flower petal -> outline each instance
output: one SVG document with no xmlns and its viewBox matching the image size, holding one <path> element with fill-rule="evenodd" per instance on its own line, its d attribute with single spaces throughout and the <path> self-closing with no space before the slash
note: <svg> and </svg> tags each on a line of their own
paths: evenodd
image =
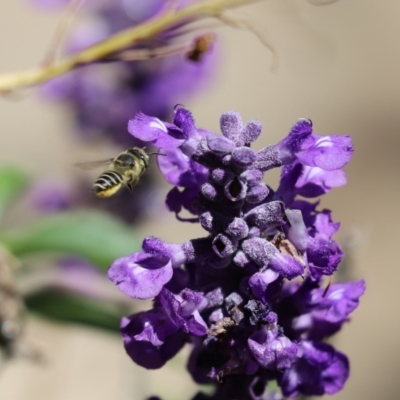
<svg viewBox="0 0 400 400">
<path fill-rule="evenodd" d="M 304 165 L 321 168 L 321 169 L 330 171 L 340 169 L 350 161 L 353 152 L 352 141 L 349 136 L 323 136 L 313 135 L 315 142 L 313 145 L 299 152 L 297 155 L 298 160 Z"/>
<path fill-rule="evenodd" d="M 134 118 L 129 121 L 128 126 L 128 130 L 130 134 L 139 139 L 146 142 L 152 142 L 155 146 L 165 148 L 177 147 L 183 143 L 184 139 L 182 133 L 179 134 L 178 128 L 172 129 L 168 129 L 166 124 L 157 118 L 148 116 L 142 113 L 138 113 Z"/>
<path fill-rule="evenodd" d="M 156 369 L 161 367 L 170 359 L 182 348 L 186 341 L 184 335 L 178 331 L 176 327 L 168 321 L 166 315 L 158 310 L 151 310 L 146 312 L 142 312 L 121 320 L 121 332 L 126 351 L 135 363 L 149 369 Z"/>
<path fill-rule="evenodd" d="M 111 266 L 108 272 L 108 276 L 111 281 L 117 285 L 120 290 L 132 298 L 141 299 L 149 299 L 158 295 L 163 287 L 172 277 L 173 271 L 170 259 L 167 260 L 158 258 L 143 252 L 138 252 L 127 256 L 117 259 Z"/>
</svg>

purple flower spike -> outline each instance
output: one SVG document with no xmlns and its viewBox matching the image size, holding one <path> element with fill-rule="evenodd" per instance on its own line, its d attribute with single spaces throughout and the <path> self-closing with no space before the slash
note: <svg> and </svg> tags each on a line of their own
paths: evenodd
<svg viewBox="0 0 400 400">
<path fill-rule="evenodd" d="M 119 289 L 130 297 L 143 300 L 156 297 L 165 284 L 171 280 L 173 274 L 171 261 L 169 259 L 159 258 L 143 252 L 137 252 L 125 257 L 117 259 L 111 266 L 108 272 L 108 276 L 111 281 L 118 286 Z"/>
<path fill-rule="evenodd" d="M 167 181 L 176 186 L 168 193 L 167 202 L 169 209 L 178 212 L 184 207 L 194 214 L 201 227 L 207 231 L 207 237 L 189 240 L 182 244 L 172 244 L 153 237 L 146 238 L 142 245 L 148 265 L 140 265 L 130 269 L 124 264 L 121 275 L 128 275 L 126 292 L 137 290 L 152 290 L 157 294 L 151 311 L 157 314 L 157 324 L 149 321 L 134 332 L 128 331 L 123 338 L 138 353 L 130 356 L 146 367 L 143 351 L 137 348 L 140 339 L 144 342 L 144 349 L 161 365 L 167 357 L 160 355 L 169 340 L 178 342 L 182 338 L 193 346 L 187 369 L 198 383 L 214 383 L 216 392 L 210 396 L 198 395 L 194 398 L 214 400 L 227 399 L 271 400 L 303 395 L 309 396 L 335 393 L 342 388 L 349 374 L 349 364 L 345 356 L 322 341 L 338 331 L 357 307 L 366 287 L 364 281 L 333 284 L 327 291 L 324 277 L 334 274 L 343 255 L 338 244 L 333 238 L 341 225 L 332 219 L 330 210 L 318 210 L 319 203 L 296 198 L 323 194 L 342 181 L 341 168 L 351 157 L 351 143 L 347 137 L 320 137 L 313 134 L 311 120 L 299 120 L 286 138 L 255 153 L 249 146 L 261 133 L 261 124 L 252 120 L 244 126 L 238 113 L 228 112 L 221 117 L 221 135 L 197 129 L 190 112 L 180 108 L 175 115 L 176 129 L 183 134 L 184 141 L 175 148 L 166 150 L 166 159 L 158 164 Z M 132 288 L 131 270 L 135 271 L 152 273 L 160 268 L 168 268 L 168 279 L 157 278 L 144 289 Z M 284 165 L 277 191 L 263 181 L 264 171 Z M 271 380 L 277 381 L 283 395 L 268 392 Z M 163 134 L 173 136 L 169 126 Z"/>
</svg>

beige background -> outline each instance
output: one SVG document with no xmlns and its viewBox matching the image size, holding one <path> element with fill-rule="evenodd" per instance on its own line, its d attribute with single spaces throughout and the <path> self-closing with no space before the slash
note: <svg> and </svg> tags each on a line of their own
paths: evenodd
<svg viewBox="0 0 400 400">
<path fill-rule="evenodd" d="M 398 287 L 400 275 L 398 256 L 399 236 L 400 98 L 400 3 L 396 0 L 343 0 L 326 7 L 316 7 L 303 0 L 269 0 L 244 10 L 265 32 L 280 51 L 280 67 L 276 73 L 270 72 L 271 54 L 251 34 L 226 28 L 221 31 L 220 48 L 223 53 L 223 64 L 217 80 L 196 99 L 185 103 L 194 113 L 199 126 L 217 130 L 219 115 L 226 110 L 240 110 L 244 120 L 255 118 L 263 123 L 264 133 L 256 145 L 260 147 L 281 139 L 299 116 L 312 118 L 316 131 L 322 134 L 349 133 L 353 137 L 356 151 L 353 160 L 347 168 L 349 183 L 323 199 L 323 206 L 334 208 L 334 218 L 343 223 L 339 238 L 351 252 L 349 272 L 354 279 L 366 278 L 368 290 L 352 320 L 334 340 L 336 346 L 350 356 L 352 371 L 346 388 L 333 399 L 388 400 L 400 398 L 400 347 L 397 342 L 400 335 Z M 177 367 L 184 364 L 184 356 L 170 363 L 165 371 L 148 372 L 132 365 L 124 354 L 119 338 L 75 327 L 67 327 L 32 319 L 28 327 L 29 338 L 48 354 L 48 362 L 41 367 L 19 359 L 6 366 L 0 378 L 0 398 L 6 400 L 109 400 L 142 399 L 144 393 L 165 393 L 164 400 L 188 399 L 194 389 L 186 388 L 187 373 Z M 0 163 L 19 163 L 38 176 L 45 170 L 57 173 L 69 170 L 71 164 L 94 151 L 76 147 L 67 131 L 67 115 L 54 105 L 42 102 L 32 92 L 24 101 L 16 102 L 0 99 Z M 28 0 L 2 0 L 0 4 L 0 72 L 22 69 L 40 61 L 56 25 L 57 15 L 38 12 L 27 6 Z M 143 235 L 151 233 L 169 241 L 183 241 L 193 236 L 188 227 L 183 228 L 170 217 L 150 223 L 143 228 Z M 277 177 L 273 173 L 269 182 Z"/>
</svg>

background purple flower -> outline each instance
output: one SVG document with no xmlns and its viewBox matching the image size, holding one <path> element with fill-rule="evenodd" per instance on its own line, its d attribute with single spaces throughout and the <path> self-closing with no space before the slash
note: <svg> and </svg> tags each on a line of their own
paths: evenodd
<svg viewBox="0 0 400 400">
<path fill-rule="evenodd" d="M 56 79 L 45 86 L 44 91 L 47 97 L 52 100 L 60 100 L 68 104 L 74 115 L 76 129 L 84 139 L 91 140 L 99 138 L 107 138 L 119 144 L 131 145 L 139 143 L 126 133 L 126 122 L 138 112 L 143 112 L 163 118 L 167 118 L 170 110 L 176 103 L 183 100 L 200 89 L 211 76 L 216 63 L 207 56 L 199 63 L 188 60 L 182 55 L 153 59 L 120 63 L 113 62 L 81 68 Z M 86 5 L 86 13 L 69 35 L 66 45 L 67 52 L 76 52 L 128 27 L 135 25 L 156 14 L 165 4 L 165 0 L 151 0 L 144 3 L 136 0 L 128 2 L 110 1 L 96 2 L 89 0 Z M 161 37 L 156 40 L 167 45 L 170 39 Z M 147 48 L 152 48 L 151 43 L 147 43 Z"/>
<path fill-rule="evenodd" d="M 158 215 L 162 206 L 162 191 L 153 184 L 152 174 L 148 171 L 141 178 L 139 183 L 132 194 L 127 190 L 123 188 L 111 197 L 106 199 L 96 197 L 90 189 L 94 182 L 86 179 L 78 178 L 72 181 L 64 176 L 55 176 L 43 178 L 32 183 L 28 192 L 28 198 L 35 212 L 44 213 L 54 213 L 67 210 L 73 210 L 85 208 L 92 208 L 104 211 L 110 213 L 126 222 L 137 223 L 154 216 Z M 100 169 L 99 174 L 103 171 Z"/>
</svg>

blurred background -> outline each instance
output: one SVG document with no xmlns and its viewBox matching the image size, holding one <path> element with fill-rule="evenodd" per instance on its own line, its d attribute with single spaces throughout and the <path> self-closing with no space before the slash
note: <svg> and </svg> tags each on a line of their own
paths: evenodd
<svg viewBox="0 0 400 400">
<path fill-rule="evenodd" d="M 177 102 L 182 103 L 193 112 L 198 126 L 219 132 L 220 113 L 229 110 L 240 111 L 244 120 L 257 119 L 263 123 L 263 133 L 256 144 L 259 148 L 280 140 L 299 117 L 310 117 L 318 134 L 350 134 L 354 140 L 355 155 L 347 167 L 348 185 L 333 191 L 322 199 L 322 206 L 333 210 L 333 218 L 343 224 L 337 238 L 348 253 L 340 271 L 348 279 L 367 279 L 367 290 L 351 320 L 333 340 L 337 348 L 349 356 L 351 363 L 351 375 L 343 391 L 331 398 L 338 399 L 396 399 L 399 391 L 400 349 L 397 345 L 400 329 L 395 293 L 400 276 L 397 260 L 400 188 L 399 184 L 400 114 L 400 3 L 392 0 L 341 0 L 327 6 L 316 6 L 305 0 L 270 0 L 237 10 L 258 26 L 278 50 L 278 68 L 272 72 L 273 56 L 252 33 L 226 27 L 218 30 L 218 37 L 207 76 L 189 97 L 183 88 L 177 95 Z M 117 311 L 101 310 L 107 317 L 108 325 L 98 329 L 99 323 L 91 321 L 92 327 L 75 323 L 56 322 L 35 314 L 29 314 L 22 334 L 27 353 L 40 353 L 41 362 L 19 356 L 4 364 L 0 376 L 0 398 L 6 400 L 76 400 L 140 399 L 152 394 L 162 394 L 164 400 L 184 400 L 197 391 L 184 367 L 186 354 L 181 354 L 160 371 L 146 371 L 133 364 L 124 352 L 122 341 L 112 330 Z M 18 227 L 49 220 L 49 208 L 75 210 L 68 202 L 88 206 L 90 200 L 75 200 L 86 191 L 97 173 L 77 171 L 72 165 L 77 162 L 114 157 L 119 144 L 97 137 L 82 138 L 77 134 L 71 104 L 54 100 L 46 89 L 25 91 L 19 98 L 0 98 L 0 167 L 12 166 L 24 171 L 19 180 L 30 182 L 9 205 L 2 222 L 2 232 L 11 231 L 11 241 L 18 236 Z M 42 61 L 61 16 L 61 9 L 48 10 L 27 0 L 17 0 L 0 4 L 0 72 L 10 72 L 36 65 Z M 108 220 L 92 228 L 96 231 L 115 229 L 115 237 L 125 237 L 114 247 L 115 251 L 135 250 L 143 237 L 152 234 L 171 242 L 180 242 L 194 236 L 193 226 L 178 223 L 173 215 L 159 211 L 168 189 L 153 170 L 150 181 L 152 208 L 140 212 L 133 227 L 115 226 Z M 42 274 L 22 274 L 16 286 L 28 294 L 45 282 L 51 288 L 61 284 L 45 267 L 54 261 L 54 257 L 39 258 L 26 252 L 25 264 L 36 266 Z M 92 310 L 99 296 L 104 296 L 121 309 L 147 307 L 129 304 L 113 285 L 99 279 L 88 310 Z M 42 297 L 32 297 L 31 306 L 41 308 L 41 314 L 52 314 L 42 305 L 62 300 L 51 297 L 51 290 Z M 104 267 L 111 253 L 99 259 L 90 259 L 106 239 L 100 234 L 86 257 Z M 52 235 L 51 227 L 33 225 L 31 235 L 38 241 Z M 278 175 L 272 172 L 267 183 L 276 185 Z M 122 198 L 105 208 L 121 208 Z M 123 234 L 124 229 L 135 229 L 128 240 Z M 65 249 L 79 247 L 79 243 L 66 243 Z M 55 205 L 45 203 L 47 198 L 58 199 Z M 76 227 L 68 225 L 72 237 Z M 64 267 L 68 260 L 58 262 Z"/>
</svg>

